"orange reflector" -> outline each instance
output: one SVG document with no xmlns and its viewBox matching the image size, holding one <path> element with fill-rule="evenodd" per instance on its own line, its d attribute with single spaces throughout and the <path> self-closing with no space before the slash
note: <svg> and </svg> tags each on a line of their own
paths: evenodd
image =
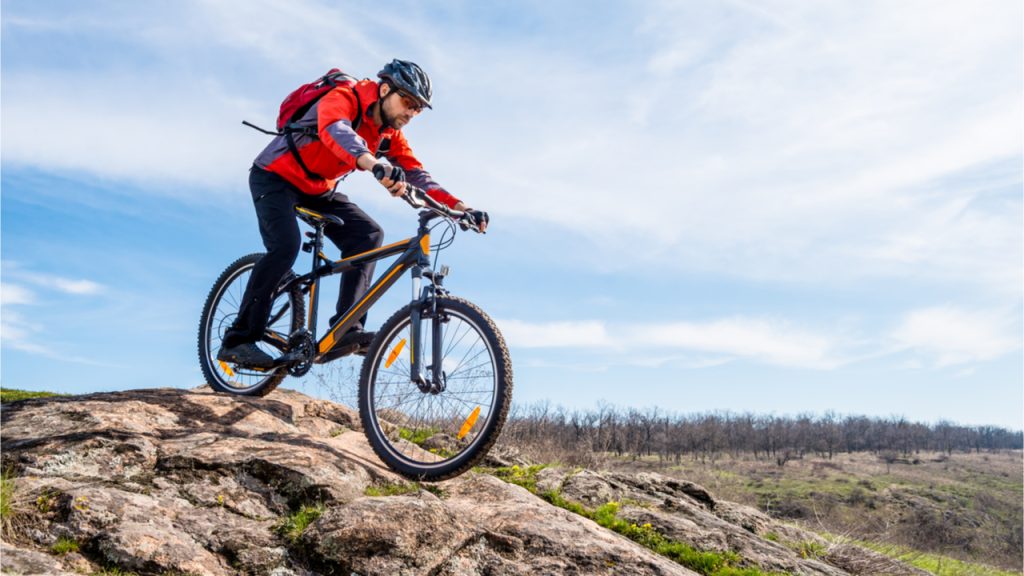
<svg viewBox="0 0 1024 576">
<path fill-rule="evenodd" d="M 223 361 L 219 361 L 219 363 L 222 369 L 228 376 L 232 377 L 236 376 L 235 375 L 233 371 L 227 363 Z"/>
<path fill-rule="evenodd" d="M 477 406 L 469 416 L 464 422 L 457 436 L 459 440 L 463 439 L 469 432 L 475 423 L 479 416 L 480 412 L 480 406 Z"/>
<path fill-rule="evenodd" d="M 406 339 L 403 338 L 392 350 L 389 355 L 385 363 L 385 368 L 389 368 L 392 364 L 398 357 L 406 342 Z"/>
<path fill-rule="evenodd" d="M 421 249 L 424 254 L 429 255 L 430 253 L 430 235 L 428 234 L 421 239 L 420 243 Z"/>
</svg>

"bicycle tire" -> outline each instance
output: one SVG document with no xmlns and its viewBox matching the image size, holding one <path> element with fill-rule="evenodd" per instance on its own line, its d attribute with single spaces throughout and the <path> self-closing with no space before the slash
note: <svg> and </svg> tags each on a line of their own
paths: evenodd
<svg viewBox="0 0 1024 576">
<path fill-rule="evenodd" d="M 510 356 L 502 335 L 492 320 L 477 306 L 461 298 L 441 296 L 436 298 L 437 316 L 447 318 L 443 342 L 447 389 L 437 394 L 421 391 L 402 370 L 403 356 L 396 369 L 389 368 L 405 350 L 401 338 L 411 326 L 411 305 L 407 305 L 391 316 L 382 326 L 369 348 L 361 370 L 359 389 L 360 416 L 364 431 L 373 450 L 388 467 L 403 476 L 416 481 L 438 481 L 460 475 L 482 459 L 497 439 L 504 424 L 510 406 L 513 382 Z M 479 340 L 481 349 L 477 356 L 486 352 L 486 361 L 476 366 L 464 367 L 476 343 L 461 344 L 472 333 Z M 424 319 L 424 364 L 430 364 L 430 320 Z M 450 447 L 429 448 L 434 439 L 449 443 Z M 453 359 L 463 347 L 468 347 L 457 366 Z M 483 387 L 479 391 L 465 388 L 475 382 Z M 427 404 L 423 411 L 431 420 L 417 412 Z M 464 368 L 466 376 L 457 376 Z M 486 376 L 488 366 L 493 372 Z"/>
<path fill-rule="evenodd" d="M 272 371 L 264 372 L 229 366 L 215 358 L 224 332 L 230 325 L 237 313 L 248 275 L 257 262 L 263 257 L 264 253 L 254 253 L 239 258 L 225 269 L 216 280 L 205 301 L 200 322 L 198 337 L 198 353 L 201 369 L 207 383 L 216 391 L 245 396 L 265 396 L 275 389 L 288 374 L 287 368 L 282 367 Z M 294 287 L 286 294 L 279 295 L 275 300 L 271 316 L 282 314 L 270 327 L 288 331 L 283 335 L 286 340 L 288 335 L 302 327 L 305 316 L 305 304 L 300 288 Z M 281 352 L 261 342 L 260 346 L 273 355 Z M 290 271 L 283 281 L 293 277 Z"/>
</svg>

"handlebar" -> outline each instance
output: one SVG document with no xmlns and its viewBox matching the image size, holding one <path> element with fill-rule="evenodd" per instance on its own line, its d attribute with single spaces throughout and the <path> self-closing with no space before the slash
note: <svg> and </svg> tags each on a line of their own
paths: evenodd
<svg viewBox="0 0 1024 576">
<path fill-rule="evenodd" d="M 417 209 L 425 208 L 434 214 L 430 217 L 443 216 L 456 221 L 463 230 L 471 229 L 479 233 L 483 233 L 476 224 L 466 218 L 468 212 L 453 209 L 429 196 L 424 190 L 407 184 L 406 188 L 407 192 L 400 197 L 411 206 Z"/>
</svg>

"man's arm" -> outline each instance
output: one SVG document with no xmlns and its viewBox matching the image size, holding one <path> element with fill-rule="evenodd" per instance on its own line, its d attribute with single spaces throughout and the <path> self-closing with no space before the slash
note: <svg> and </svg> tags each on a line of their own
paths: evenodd
<svg viewBox="0 0 1024 576">
<path fill-rule="evenodd" d="M 423 190 L 434 199 L 456 210 L 468 210 L 469 208 L 465 203 L 448 192 L 437 182 L 414 155 L 407 141 L 401 132 L 396 131 L 392 137 L 388 159 L 403 169 L 409 182 L 414 186 Z"/>
</svg>

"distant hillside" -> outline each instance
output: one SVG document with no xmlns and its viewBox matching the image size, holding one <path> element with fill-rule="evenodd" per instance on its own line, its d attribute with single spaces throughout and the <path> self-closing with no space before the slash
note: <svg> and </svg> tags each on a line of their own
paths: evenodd
<svg viewBox="0 0 1024 576">
<path fill-rule="evenodd" d="M 360 432 L 355 414 L 341 406 L 282 389 L 263 399 L 227 397 L 206 392 L 162 389 L 19 401 L 2 405 L 3 517 L 3 572 L 18 574 L 272 574 L 276 576 L 317 574 L 376 575 L 707 574 L 737 576 L 783 573 L 817 575 L 926 573 L 848 542 L 830 541 L 747 507 L 723 500 L 699 484 L 654 473 L 603 472 L 556 466 L 530 466 L 511 453 L 496 454 L 488 467 L 432 486 L 411 484 L 382 468 Z"/>
<path fill-rule="evenodd" d="M 654 409 L 642 411 L 609 407 L 583 413 L 542 404 L 518 408 L 511 415 L 500 443 L 516 447 L 531 461 L 558 462 L 599 470 L 650 471 L 702 484 L 722 498 L 754 507 L 778 520 L 796 523 L 819 532 L 845 535 L 902 557 L 914 557 L 920 567 L 944 566 L 943 574 L 997 574 L 980 565 L 958 570 L 956 559 L 1021 572 L 1024 553 L 1024 459 L 1019 446 L 1021 432 L 986 426 L 965 426 L 944 422 L 931 426 L 902 419 L 836 415 L 784 417 L 724 413 L 672 415 Z"/>
</svg>

